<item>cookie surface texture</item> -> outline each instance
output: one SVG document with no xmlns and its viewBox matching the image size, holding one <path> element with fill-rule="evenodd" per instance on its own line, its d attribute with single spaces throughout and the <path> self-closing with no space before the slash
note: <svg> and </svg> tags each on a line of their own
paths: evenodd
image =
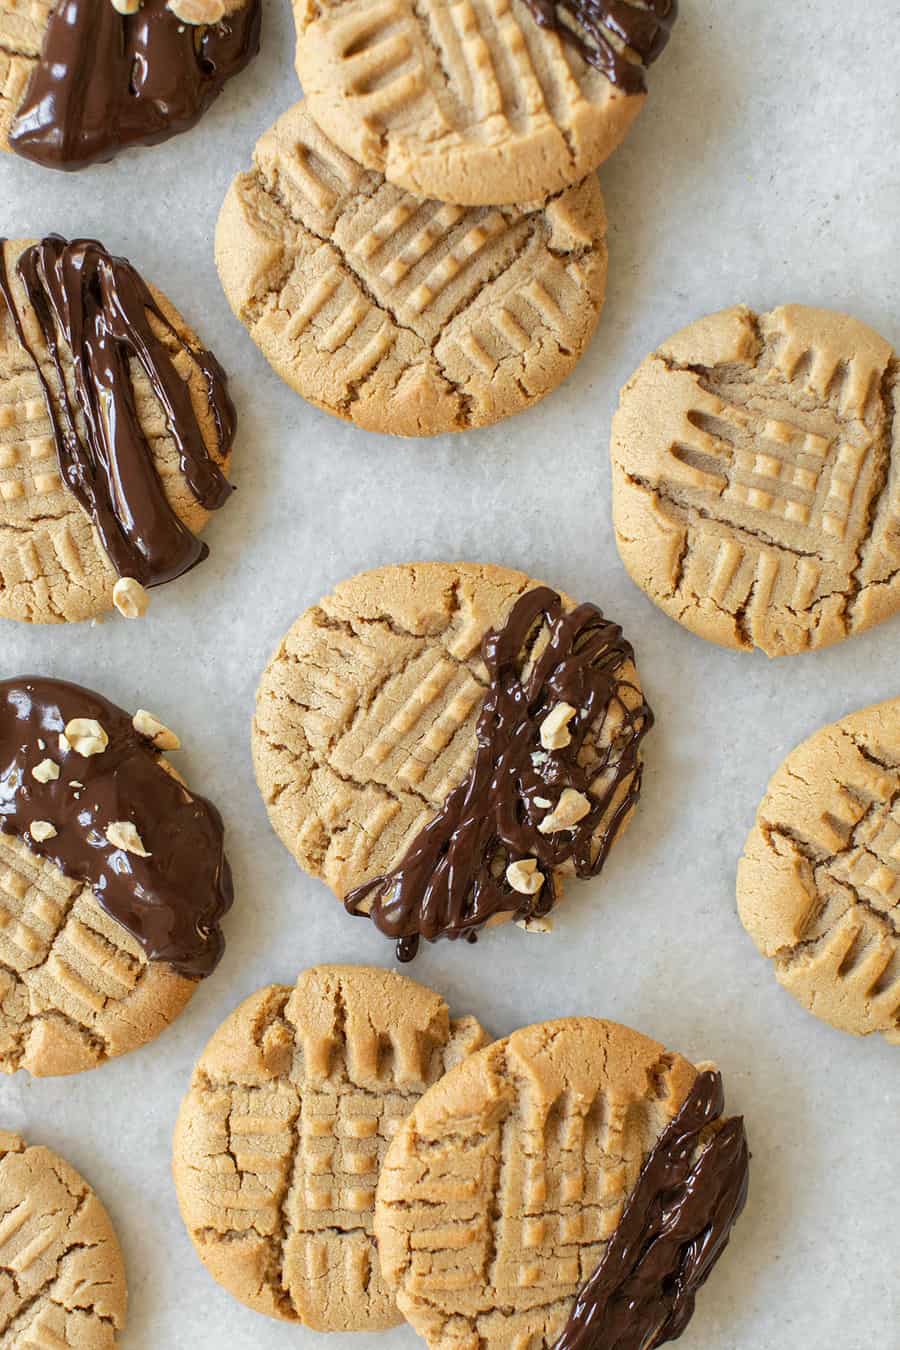
<svg viewBox="0 0 900 1350">
<path fill-rule="evenodd" d="M 125 576 L 148 588 L 169 580 L 203 560 L 207 549 L 194 536 L 230 494 L 225 478 L 234 430 L 234 414 L 221 371 L 165 297 L 145 284 L 125 260 L 115 258 L 91 240 L 68 243 L 53 236 L 38 244 L 11 240 L 0 246 L 0 521 L 0 617 L 44 624 L 88 619 L 113 609 L 115 584 Z M 71 332 L 50 316 L 55 302 L 64 313 L 66 300 L 72 323 L 84 322 L 84 332 L 102 334 L 113 375 L 110 390 L 105 389 L 106 375 L 78 342 L 83 380 L 76 391 Z M 99 409 L 107 397 L 116 404 L 116 444 L 111 444 L 104 419 L 98 414 L 88 426 L 79 400 L 82 395 Z M 58 360 L 49 352 L 46 333 L 34 304 L 35 295 L 53 330 Z M 60 399 L 60 371 L 69 390 L 69 400 Z M 26 289 L 19 267 L 29 264 L 30 287 Z M 109 301 L 116 294 L 122 308 Z"/>
<path fill-rule="evenodd" d="M 484 1041 L 483 1033 L 473 1017 L 453 1021 L 441 996 L 395 973 L 368 967 L 324 966 L 302 973 L 294 987 L 272 986 L 249 997 L 221 1026 L 200 1058 L 176 1126 L 173 1169 L 183 1218 L 200 1256 L 214 1278 L 243 1303 L 270 1316 L 300 1322 L 319 1331 L 376 1331 L 403 1320 L 382 1281 L 373 1234 L 374 1194 L 378 1171 L 391 1138 L 423 1091 Z"/>
<path fill-rule="evenodd" d="M 723 645 L 777 656 L 827 646 L 868 628 L 895 612 L 900 601 L 900 421 L 895 414 L 900 365 L 889 344 L 863 323 L 838 313 L 789 305 L 760 316 L 741 306 L 701 320 L 670 339 L 645 361 L 623 390 L 612 433 L 613 503 L 617 543 L 627 569 L 652 600 L 691 631 Z"/>
<path fill-rule="evenodd" d="M 790 753 L 771 780 L 739 866 L 737 892 L 740 917 L 760 951 L 772 960 L 778 980 L 810 1012 L 839 1029 L 858 1035 L 881 1033 L 889 1042 L 900 1045 L 900 765 L 900 700 L 893 700 L 860 711 L 820 730 Z"/>
<path fill-rule="evenodd" d="M 639 3 L 559 4 L 520 0 L 379 0 L 374 5 L 365 0 L 293 0 L 298 31 L 297 69 L 315 119 L 345 152 L 408 191 L 446 201 L 477 205 L 543 200 L 591 173 L 619 144 L 642 105 L 645 90 L 642 63 L 625 59 L 611 24 L 630 34 L 632 55 L 654 59 L 664 45 L 676 10 L 673 0 Z M 596 26 L 591 59 L 585 60 L 576 42 L 563 40 L 568 19 L 590 14 Z"/>
<path fill-rule="evenodd" d="M 122 1253 L 108 1214 L 93 1190 L 70 1165 L 46 1147 L 28 1146 L 21 1137 L 0 1131 L 0 1337 L 0 1343 L 11 1348 L 72 1346 L 78 1350 L 113 1350 L 126 1321 L 127 1291 Z"/>
<path fill-rule="evenodd" d="M 223 851 L 222 823 L 214 807 L 188 791 L 167 760 L 133 727 L 131 715 L 79 686 L 31 677 L 0 683 L 0 1071 L 12 1073 L 21 1068 L 38 1077 L 76 1073 L 137 1048 L 158 1036 L 188 1003 L 200 977 L 212 971 L 224 944 L 218 921 L 231 903 L 231 879 Z M 101 728 L 102 736 L 92 745 L 69 743 L 61 731 L 78 717 Z"/>
<path fill-rule="evenodd" d="M 636 805 L 641 783 L 641 742 L 653 719 L 643 699 L 631 648 L 618 628 L 591 605 L 578 606 L 522 573 L 491 565 L 427 563 L 389 566 L 351 578 L 297 620 L 264 673 L 258 690 L 253 742 L 256 775 L 274 828 L 300 865 L 349 903 L 359 888 L 370 888 L 351 912 L 368 914 L 385 934 L 415 947 L 419 937 L 473 937 L 478 928 L 509 918 L 545 917 L 567 877 L 596 875 Z M 405 869 L 400 903 L 391 906 L 394 869 Z M 552 712 L 557 734 L 549 740 L 544 722 Z M 505 755 L 506 773 L 495 771 Z"/>
<path fill-rule="evenodd" d="M 464 209 L 414 197 L 361 167 L 334 146 L 300 103 L 283 115 L 256 147 L 253 170 L 235 178 L 223 205 L 216 236 L 217 266 L 231 307 L 275 371 L 308 401 L 365 429 L 408 436 L 429 435 L 487 425 L 526 408 L 554 389 L 571 371 L 594 332 L 604 300 L 607 268 L 606 215 L 595 176 L 569 188 L 543 208 Z"/>
<path fill-rule="evenodd" d="M 749 1171 L 742 1121 L 722 1121 L 721 1080 L 628 1028 L 588 1018 L 573 1018 L 526 1028 L 470 1057 L 420 1100 L 388 1151 L 377 1191 L 375 1225 L 383 1271 L 404 1315 L 432 1350 L 559 1350 L 585 1346 L 656 1345 L 679 1335 L 693 1311 L 692 1234 L 702 1231 L 710 1261 L 696 1283 L 702 1283 L 743 1207 Z M 689 1217 L 684 1195 L 692 1191 L 695 1209 Z"/>
</svg>

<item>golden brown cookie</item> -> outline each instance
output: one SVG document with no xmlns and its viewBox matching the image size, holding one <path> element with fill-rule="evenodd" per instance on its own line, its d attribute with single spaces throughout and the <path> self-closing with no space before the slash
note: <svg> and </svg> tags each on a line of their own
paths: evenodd
<svg viewBox="0 0 900 1350">
<path fill-rule="evenodd" d="M 603 305 L 607 272 L 606 217 L 598 182 L 592 176 L 541 208 L 467 209 L 418 199 L 360 167 L 329 142 L 300 103 L 283 115 L 256 146 L 253 171 L 237 176 L 223 205 L 216 236 L 217 265 L 231 307 L 277 373 L 308 401 L 367 430 L 410 436 L 428 435 L 483 426 L 520 411 L 554 390 L 573 368 L 594 332 Z"/>
<path fill-rule="evenodd" d="M 248 63 L 259 47 L 261 0 L 104 0 L 0 0 L 0 150 L 11 150 L 40 165 L 69 170 L 112 158 L 123 146 L 157 143 L 191 127 L 220 93 L 225 83 Z"/>
<path fill-rule="evenodd" d="M 174 1175 L 183 1218 L 200 1257 L 216 1280 L 252 1309 L 323 1331 L 377 1331 L 402 1320 L 381 1278 L 372 1230 L 376 1179 L 389 1142 L 419 1096 L 446 1071 L 483 1043 L 483 1031 L 471 1016 L 452 1021 L 442 997 L 390 971 L 356 966 L 320 966 L 301 974 L 294 987 L 270 986 L 246 999 L 213 1036 L 194 1071 L 191 1090 L 182 1104 L 174 1139 Z"/>
<path fill-rule="evenodd" d="M 273 825 L 302 868 L 325 881 L 352 913 L 366 915 L 397 944 L 401 960 L 413 957 L 420 938 L 474 938 L 479 929 L 513 917 L 529 928 L 543 931 L 566 878 L 596 876 L 638 802 L 642 776 L 641 743 L 653 720 L 642 694 L 631 646 L 594 604 L 580 605 L 520 573 L 491 565 L 424 563 L 383 567 L 348 580 L 298 619 L 267 666 L 258 691 L 252 743 L 256 773 Z"/>
<path fill-rule="evenodd" d="M 176 736 L 144 710 L 132 716 L 96 694 L 61 681 L 29 677 L 0 682 L 0 1072 L 22 1068 L 37 1076 L 76 1073 L 152 1041 L 183 1010 L 201 978 L 213 970 L 225 945 L 218 923 L 233 899 L 230 872 L 223 852 L 223 825 L 213 805 L 190 793 L 159 750 L 179 748 Z"/>
<path fill-rule="evenodd" d="M 127 1293 L 122 1253 L 109 1216 L 93 1190 L 69 1164 L 45 1147 L 29 1146 L 19 1136 L 0 1131 L 0 1344 L 12 1350 L 61 1350 L 64 1346 L 79 1350 L 113 1350 L 126 1321 Z"/>
<path fill-rule="evenodd" d="M 52 235 L 36 244 L 25 241 L 0 243 L 0 618 L 46 623 L 85 620 L 117 607 L 130 618 L 144 611 L 147 588 L 164 583 L 197 565 L 209 551 L 195 536 L 231 492 L 225 478 L 236 422 L 223 371 L 164 297 L 145 283 L 126 260 L 115 257 L 94 241 L 64 241 Z"/>
<path fill-rule="evenodd" d="M 693 1311 L 695 1294 L 720 1254 L 745 1203 L 749 1157 L 742 1119 L 722 1120 L 724 1101 L 720 1076 L 707 1067 L 701 1070 L 635 1031 L 602 1020 L 574 1018 L 528 1027 L 470 1057 L 421 1097 L 389 1148 L 377 1189 L 375 1228 L 384 1277 L 404 1315 L 432 1350 L 570 1350 L 588 1346 L 654 1347 L 681 1334 Z"/>
<path fill-rule="evenodd" d="M 771 657 L 821 647 L 858 633 L 894 613 L 900 601 L 900 425 L 895 413 L 900 362 L 888 343 L 864 324 L 840 314 L 790 304 L 762 316 L 740 306 L 691 324 L 648 357 L 623 390 L 612 434 L 613 508 L 618 547 L 631 576 L 661 608 L 698 635 L 732 648 L 760 648 Z"/>
<path fill-rule="evenodd" d="M 644 69 L 664 48 L 677 9 L 674 0 L 435 0 L 293 0 L 298 32 L 297 67 L 314 118 L 343 150 L 396 185 L 421 196 L 473 205 L 539 201 L 590 174 L 619 144 L 646 98 Z"/>
<path fill-rule="evenodd" d="M 740 917 L 762 953 L 772 960 L 778 980 L 806 1008 L 827 1023 L 860 1036 L 880 1032 L 891 1043 L 900 1044 L 900 700 L 893 700 L 857 712 L 821 729 L 790 753 L 771 780 L 739 864 L 737 890 Z"/>
</svg>

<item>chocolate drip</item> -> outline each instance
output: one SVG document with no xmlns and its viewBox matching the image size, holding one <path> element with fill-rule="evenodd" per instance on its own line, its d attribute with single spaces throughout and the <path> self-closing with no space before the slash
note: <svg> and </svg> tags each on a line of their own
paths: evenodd
<svg viewBox="0 0 900 1350">
<path fill-rule="evenodd" d="M 196 500 L 208 511 L 223 506 L 232 489 L 207 449 L 188 386 L 178 372 L 167 344 L 155 335 L 147 315 L 151 313 L 203 374 L 217 430 L 220 454 L 228 454 L 237 424 L 224 373 L 211 353 L 190 346 L 177 336 L 141 277 L 125 259 L 112 256 L 97 241 L 49 237 L 24 251 L 16 266 L 45 341 L 57 387 L 55 394 L 28 341 L 14 302 L 0 239 L 0 295 L 12 319 L 19 342 L 34 362 L 53 427 L 61 478 L 92 520 L 116 572 L 152 587 L 184 574 L 207 556 L 209 548 L 196 539 L 167 501 L 149 444 L 141 428 L 129 366 L 133 358 L 142 368 L 165 413 L 167 426 L 179 452 L 181 469 Z M 71 378 L 81 424 L 65 376 L 63 343 L 73 363 Z"/>
<path fill-rule="evenodd" d="M 654 62 L 665 48 L 678 13 L 678 0 L 570 0 L 525 0 L 539 26 L 553 30 L 577 49 L 584 60 L 599 70 L 615 85 L 630 95 L 646 92 L 645 68 Z M 636 55 L 638 60 L 633 60 L 614 39 Z"/>
<path fill-rule="evenodd" d="M 569 1320 L 552 1350 L 646 1350 L 678 1339 L 694 1313 L 696 1294 L 725 1248 L 748 1197 L 750 1155 L 742 1118 L 728 1119 L 705 1144 L 699 1137 L 725 1110 L 721 1075 L 710 1071 L 699 1075 L 681 1109 L 654 1146 L 597 1269 L 580 1289 Z M 692 1162 L 698 1146 L 704 1151 Z"/>
<path fill-rule="evenodd" d="M 68 877 L 88 884 L 102 908 L 136 938 L 151 961 L 165 961 L 187 977 L 209 976 L 221 957 L 225 943 L 218 924 L 233 901 L 231 873 L 223 851 L 223 825 L 217 809 L 202 797 L 194 796 L 162 766 L 152 744 L 135 732 L 130 715 L 99 695 L 69 683 L 38 676 L 0 682 L 0 832 L 20 837 L 33 853 L 52 862 Z M 105 752 L 85 758 L 58 740 L 67 724 L 78 717 L 97 720 L 110 740 Z M 149 857 L 144 858 L 115 846 L 105 836 L 112 822 L 133 822 Z M 59 766 L 59 778 L 42 784 L 31 771 L 48 757 Z M 29 833 L 33 821 L 47 821 L 56 829 L 56 836 L 40 842 Z"/>
<path fill-rule="evenodd" d="M 681 1336 L 693 1313 L 696 1294 L 724 1249 L 746 1202 L 749 1173 L 749 1152 L 742 1118 L 727 1119 L 704 1144 L 700 1134 L 718 1121 L 725 1107 L 721 1075 L 710 1070 L 699 1075 L 679 1112 L 660 1137 L 647 1160 L 600 1263 L 578 1293 L 572 1313 L 553 1350 L 649 1350 Z"/>
<path fill-rule="evenodd" d="M 154 144 L 192 127 L 218 95 L 228 79 L 242 70 L 259 49 L 261 0 L 252 0 L 214 26 L 199 27 L 183 23 L 166 6 L 166 0 L 146 0 L 135 15 L 119 15 L 110 0 L 58 0 L 45 34 L 41 55 L 8 137 L 17 154 L 48 167 L 72 169 L 112 158 L 119 148 L 133 144 Z"/>
<path fill-rule="evenodd" d="M 477 726 L 477 747 L 472 770 L 414 840 L 397 869 L 349 892 L 344 905 L 354 915 L 368 914 L 381 931 L 398 941 L 397 956 L 403 962 L 415 956 L 420 938 L 475 938 L 477 930 L 498 914 L 540 918 L 551 910 L 557 898 L 553 871 L 571 861 L 579 878 L 599 874 L 618 831 L 639 797 L 641 785 L 640 743 L 652 725 L 652 713 L 634 685 L 621 674 L 634 655 L 619 626 L 605 619 L 598 607 L 586 603 L 566 614 L 559 596 L 547 588 L 536 588 L 519 598 L 502 630 L 487 634 L 481 651 L 490 679 Z M 538 827 L 551 810 L 539 802 L 555 802 L 567 787 L 586 795 L 591 803 L 590 812 L 572 829 L 543 835 Z M 571 743 L 550 753 L 541 749 L 540 724 L 553 707 L 564 701 L 578 710 L 570 723 Z M 515 892 L 504 877 L 507 863 L 534 857 L 546 879 L 536 898 Z M 526 679 L 521 673 L 522 651 L 544 624 L 547 639 Z M 621 718 L 606 750 L 592 752 L 612 716 Z M 608 812 L 611 817 L 595 838 Z"/>
</svg>

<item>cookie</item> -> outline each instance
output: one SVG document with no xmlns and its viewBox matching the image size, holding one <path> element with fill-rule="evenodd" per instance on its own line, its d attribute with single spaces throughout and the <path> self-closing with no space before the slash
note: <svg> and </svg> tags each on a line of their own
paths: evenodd
<svg viewBox="0 0 900 1350">
<path fill-rule="evenodd" d="M 180 1013 L 201 979 L 213 971 L 225 946 L 219 923 L 232 901 L 231 875 L 223 850 L 223 825 L 215 806 L 190 792 L 160 751 L 179 748 L 178 737 L 144 709 L 132 716 L 99 695 L 60 680 L 24 677 L 0 682 L 0 1071 L 25 1069 L 35 1075 L 69 1074 L 90 1068 L 152 1040 Z"/>
<path fill-rule="evenodd" d="M 124 146 L 158 143 L 195 125 L 231 77 L 244 68 L 259 49 L 261 0 L 127 0 L 43 0 L 0 0 L 0 146 L 46 167 L 71 170 L 111 158 Z"/>
<path fill-rule="evenodd" d="M 131 618 L 145 611 L 147 590 L 183 574 L 205 558 L 209 549 L 195 537 L 232 491 L 225 478 L 237 422 L 223 371 L 166 299 L 144 281 L 126 260 L 112 256 L 98 242 L 50 236 L 39 243 L 0 241 L 0 617 L 43 623 L 85 620 L 116 607 Z"/>
<path fill-rule="evenodd" d="M 0 1345 L 48 1350 L 69 1346 L 82 1350 L 112 1350 L 126 1321 L 127 1291 L 122 1253 L 107 1211 L 87 1182 L 66 1162 L 46 1147 L 28 1146 L 20 1136 L 0 1131 Z"/>
<path fill-rule="evenodd" d="M 880 1033 L 891 1043 L 900 1045 L 900 700 L 893 700 L 854 713 L 820 730 L 791 752 L 771 780 L 739 864 L 737 890 L 740 918 L 761 952 L 772 961 L 778 981 L 807 1009 L 831 1025 L 859 1036 Z"/>
<path fill-rule="evenodd" d="M 900 423 L 895 416 L 900 363 L 888 343 L 864 324 L 840 314 L 790 304 L 762 316 L 740 306 L 693 323 L 649 356 L 624 388 L 612 432 L 613 508 L 617 545 L 630 575 L 655 603 L 694 633 L 727 647 L 762 650 L 772 657 L 822 647 L 858 633 L 891 615 L 900 605 Z"/>
<path fill-rule="evenodd" d="M 528 1027 L 468 1058 L 428 1091 L 414 1107 L 386 1153 L 377 1190 L 375 1226 L 383 1275 L 406 1319 L 433 1350 L 576 1350 L 580 1347 L 649 1347 L 678 1338 L 691 1318 L 696 1293 L 720 1255 L 745 1202 L 748 1180 L 748 1147 L 741 1118 L 725 1119 L 721 1077 L 710 1068 L 699 1069 L 643 1035 L 608 1021 L 574 1017 Z"/>
<path fill-rule="evenodd" d="M 407 0 L 293 0 L 298 32 L 297 69 L 314 118 L 341 149 L 404 190 L 449 202 L 479 205 L 541 200 L 570 186 L 597 168 L 621 142 L 646 96 L 644 68 L 662 52 L 677 12 L 676 0 L 437 0 L 424 5 Z"/>
<path fill-rule="evenodd" d="M 256 147 L 254 170 L 236 177 L 223 204 L 216 236 L 217 265 L 230 305 L 274 370 L 308 401 L 365 429 L 412 437 L 481 427 L 525 409 L 557 387 L 573 368 L 594 332 L 604 301 L 607 266 L 605 210 L 597 179 L 589 178 L 542 208 L 466 209 L 413 197 L 358 166 L 325 138 L 301 102 L 282 116 Z"/>
<path fill-rule="evenodd" d="M 200 1256 L 214 1278 L 239 1300 L 258 1311 L 324 1331 L 377 1331 L 402 1320 L 381 1278 L 373 1232 L 375 1183 L 388 1143 L 419 1096 L 447 1070 L 483 1044 L 483 1031 L 471 1016 L 452 1021 L 442 997 L 406 978 L 380 968 L 320 966 L 301 974 L 294 987 L 271 986 L 246 999 L 212 1037 L 194 1072 L 191 1089 L 181 1108 L 174 1139 L 174 1175 L 183 1218 Z"/>
<path fill-rule="evenodd" d="M 401 961 L 414 957 L 420 938 L 475 938 L 480 928 L 512 918 L 543 931 L 567 876 L 597 876 L 638 801 L 642 777 L 641 742 L 652 724 L 627 640 L 594 604 L 578 605 L 522 573 L 491 565 L 426 563 L 389 566 L 352 578 L 298 618 L 260 680 L 253 734 L 255 770 L 274 828 L 303 869 L 325 881 L 352 914 L 367 916 L 397 944 Z"/>
</svg>

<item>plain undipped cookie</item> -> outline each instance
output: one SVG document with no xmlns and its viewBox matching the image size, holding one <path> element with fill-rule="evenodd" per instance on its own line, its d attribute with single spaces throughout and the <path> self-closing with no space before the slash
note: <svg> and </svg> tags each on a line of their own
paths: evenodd
<svg viewBox="0 0 900 1350">
<path fill-rule="evenodd" d="M 384 1275 L 408 1321 L 432 1350 L 546 1350 L 550 1347 L 653 1346 L 678 1337 L 693 1312 L 693 1296 L 724 1246 L 746 1198 L 748 1154 L 741 1120 L 722 1121 L 721 1081 L 710 1069 L 700 1070 L 647 1037 L 611 1022 L 574 1017 L 525 1028 L 473 1055 L 422 1097 L 387 1152 L 377 1192 L 375 1228 Z"/>
<path fill-rule="evenodd" d="M 69 1164 L 45 1147 L 28 1146 L 20 1136 L 0 1131 L 0 1344 L 12 1350 L 61 1350 L 63 1346 L 79 1350 L 113 1350 L 126 1321 L 127 1291 L 122 1253 L 108 1214 L 93 1190 Z"/>
<path fill-rule="evenodd" d="M 615 0 L 615 4 L 527 3 L 523 0 L 376 0 L 293 0 L 298 31 L 297 68 L 314 118 L 342 149 L 395 184 L 419 195 L 472 205 L 540 200 L 590 174 L 619 144 L 645 100 L 643 70 L 634 49 L 640 47 L 651 61 L 663 47 L 676 7 L 672 0 Z M 549 24 L 576 24 L 588 12 L 599 30 L 592 48 L 608 61 L 606 73 L 589 62 Z M 624 57 L 615 27 L 630 34 L 633 61 Z M 545 27 L 537 23 L 536 8 L 544 10 Z"/>
<path fill-rule="evenodd" d="M 373 1230 L 375 1183 L 388 1144 L 420 1094 L 484 1041 L 482 1030 L 471 1016 L 453 1021 L 441 996 L 393 972 L 367 967 L 320 966 L 302 974 L 293 988 L 273 985 L 249 997 L 220 1027 L 201 1056 L 179 1116 L 174 1143 L 174 1175 L 183 1218 L 201 1259 L 218 1282 L 251 1309 L 325 1331 L 377 1331 L 403 1320 L 381 1278 Z"/>
<path fill-rule="evenodd" d="M 17 271 L 17 263 L 34 241 L 0 242 L 8 285 L 20 331 L 0 293 L 0 617 L 43 624 L 90 619 L 114 608 L 113 591 L 120 577 L 90 516 L 63 479 L 55 429 L 47 408 L 41 375 L 58 401 L 58 381 L 39 321 Z M 167 410 L 137 360 L 130 360 L 127 399 L 132 402 L 164 499 L 177 519 L 194 535 L 202 530 L 210 516 L 189 486 Z M 227 472 L 230 455 L 230 436 L 219 415 L 207 374 L 200 362 L 206 358 L 201 342 L 164 296 L 150 286 L 150 293 L 166 323 L 148 314 L 151 329 L 161 341 L 186 388 L 204 446 L 217 472 Z M 138 478 L 127 465 L 116 485 L 124 520 L 138 519 L 141 503 L 128 499 L 131 486 Z M 58 353 L 71 393 L 73 361 L 66 335 L 56 330 Z M 76 415 L 77 439 L 85 454 L 90 441 L 83 415 Z M 95 251 L 108 258 L 101 245 Z"/>
<path fill-rule="evenodd" d="M 772 657 L 822 647 L 858 633 L 893 614 L 900 604 L 900 421 L 895 412 L 900 366 L 891 345 L 866 325 L 838 313 L 790 305 L 759 316 L 740 306 L 698 321 L 658 347 L 624 388 L 612 433 L 613 509 L 618 548 L 632 577 L 656 604 L 692 631 L 722 645 L 744 649 L 759 647 Z"/>
<path fill-rule="evenodd" d="M 498 921 L 548 912 L 565 879 L 577 873 L 567 842 L 578 838 L 582 875 L 595 875 L 630 817 L 641 787 L 641 739 L 651 724 L 630 648 L 619 629 L 593 606 L 578 606 L 519 572 L 491 565 L 424 563 L 383 567 L 350 579 L 300 617 L 285 637 L 259 682 L 252 748 L 257 777 L 274 828 L 303 869 L 326 882 L 340 899 L 400 865 L 477 767 L 484 787 L 494 771 L 483 754 L 508 754 L 502 790 L 525 794 L 504 808 L 527 832 L 505 852 L 494 833 L 458 844 L 454 882 L 464 887 L 467 867 L 480 868 L 482 843 L 503 856 L 495 891 L 474 903 L 468 891 L 448 908 L 441 899 L 428 901 L 428 914 L 413 913 L 405 935 L 473 937 L 478 928 Z M 504 678 L 509 689 L 535 667 L 534 657 L 544 652 L 550 625 L 542 606 L 549 598 L 584 627 L 573 642 L 597 640 L 604 692 L 590 694 L 593 663 L 583 656 L 567 717 L 552 742 L 541 739 L 544 714 L 561 704 L 572 633 L 554 648 L 560 661 L 542 688 L 523 698 L 515 751 L 491 745 L 492 733 L 477 734 L 484 707 L 495 698 L 483 648 L 487 636 L 503 631 L 523 605 L 535 605 L 535 625 L 514 641 Z M 580 808 L 557 836 L 546 819 L 571 804 Z M 502 874 L 507 865 L 532 857 L 530 875 Z M 492 820 L 495 800 L 467 811 L 475 820 Z M 425 883 L 445 874 L 446 859 L 426 868 Z M 371 914 L 383 932 L 401 935 L 378 920 L 365 901 L 359 911 Z M 536 708 L 541 708 L 541 726 L 524 724 Z M 492 879 L 499 858 L 492 852 L 485 860 Z M 574 775 L 581 780 L 579 792 L 562 788 Z"/>
<path fill-rule="evenodd" d="M 230 306 L 277 373 L 307 400 L 366 429 L 413 437 L 483 426 L 524 409 L 554 389 L 570 373 L 594 332 L 603 304 L 607 273 L 606 216 L 599 186 L 594 176 L 563 192 L 542 208 L 466 209 L 417 198 L 365 170 L 338 149 L 314 123 L 304 102 L 286 112 L 256 146 L 253 171 L 237 176 L 223 204 L 216 236 L 217 265 Z"/>
<path fill-rule="evenodd" d="M 772 960 L 778 981 L 813 1014 L 838 1028 L 861 1036 L 880 1032 L 891 1044 L 900 1042 L 900 702 L 894 699 L 852 714 L 820 730 L 792 751 L 771 779 L 738 869 L 737 896 L 741 919 L 761 952 Z"/>
</svg>

